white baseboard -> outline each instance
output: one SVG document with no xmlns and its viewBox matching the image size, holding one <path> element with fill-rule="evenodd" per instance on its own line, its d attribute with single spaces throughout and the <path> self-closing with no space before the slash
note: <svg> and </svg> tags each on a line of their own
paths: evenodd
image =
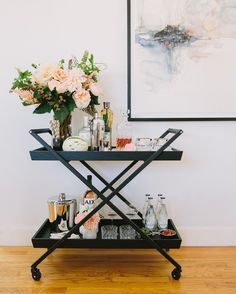
<svg viewBox="0 0 236 294">
<path fill-rule="evenodd" d="M 183 241 L 182 242 L 182 246 L 236 246 L 236 227 L 179 227 L 178 229 Z M 0 246 L 32 246 L 31 239 L 35 233 L 37 229 L 33 227 L 23 227 L 19 228 L 12 228 L 4 231 L 0 228 Z"/>
</svg>

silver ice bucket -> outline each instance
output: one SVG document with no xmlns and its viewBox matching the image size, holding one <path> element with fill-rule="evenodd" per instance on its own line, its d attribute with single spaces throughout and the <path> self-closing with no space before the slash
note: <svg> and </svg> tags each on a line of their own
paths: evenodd
<svg viewBox="0 0 236 294">
<path fill-rule="evenodd" d="M 52 225 L 53 230 L 57 232 L 61 232 L 66 231 L 70 229 L 74 226 L 74 221 L 77 208 L 77 203 L 76 199 L 71 199 L 67 198 L 65 194 L 61 193 L 58 197 L 54 197 L 48 200 L 49 216 L 49 220 Z"/>
</svg>

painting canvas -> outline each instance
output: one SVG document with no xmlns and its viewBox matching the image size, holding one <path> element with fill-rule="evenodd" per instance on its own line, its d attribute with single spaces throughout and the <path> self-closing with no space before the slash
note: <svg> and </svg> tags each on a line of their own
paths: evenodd
<svg viewBox="0 0 236 294">
<path fill-rule="evenodd" d="M 128 94 L 128 105 L 131 120 L 173 120 L 236 119 L 236 0 L 128 0 Z"/>
</svg>

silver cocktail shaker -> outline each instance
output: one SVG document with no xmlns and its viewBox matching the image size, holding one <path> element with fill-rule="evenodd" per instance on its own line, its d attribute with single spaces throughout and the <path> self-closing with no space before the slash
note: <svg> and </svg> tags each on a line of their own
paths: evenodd
<svg viewBox="0 0 236 294">
<path fill-rule="evenodd" d="M 58 198 L 58 196 L 54 197 L 48 200 L 49 216 L 49 220 L 52 225 L 53 229 L 57 232 L 61 232 L 66 231 L 70 229 L 74 226 L 74 221 L 77 208 L 77 203 L 76 199 L 72 199 L 66 198 L 66 197 L 65 193 L 61 193 Z"/>
<path fill-rule="evenodd" d="M 99 117 L 98 118 L 98 113 L 95 113 L 94 119 L 91 122 L 90 128 L 91 140 L 91 151 L 103 151 L 103 147 L 104 129 L 105 125 L 103 119 Z"/>
</svg>

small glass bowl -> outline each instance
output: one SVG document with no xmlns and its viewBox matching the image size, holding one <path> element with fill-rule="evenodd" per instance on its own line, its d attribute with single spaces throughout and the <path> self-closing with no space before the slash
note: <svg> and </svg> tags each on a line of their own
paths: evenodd
<svg viewBox="0 0 236 294">
<path fill-rule="evenodd" d="M 150 138 L 137 138 L 136 141 L 136 150 L 139 151 L 151 151 L 152 149 L 152 139 Z"/>
</svg>

